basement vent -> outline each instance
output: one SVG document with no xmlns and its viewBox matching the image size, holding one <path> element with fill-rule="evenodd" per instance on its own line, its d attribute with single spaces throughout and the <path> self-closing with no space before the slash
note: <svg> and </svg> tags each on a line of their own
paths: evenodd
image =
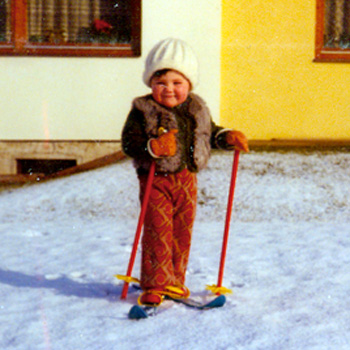
<svg viewBox="0 0 350 350">
<path fill-rule="evenodd" d="M 60 171 L 77 165 L 77 161 L 70 159 L 17 159 L 17 174 L 42 174 L 49 175 Z"/>
</svg>

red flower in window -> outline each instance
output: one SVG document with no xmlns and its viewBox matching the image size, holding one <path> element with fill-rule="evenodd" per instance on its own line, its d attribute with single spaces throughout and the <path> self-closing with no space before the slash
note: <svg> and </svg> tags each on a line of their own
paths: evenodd
<svg viewBox="0 0 350 350">
<path fill-rule="evenodd" d="M 97 19 L 93 21 L 93 27 L 96 31 L 100 33 L 104 33 L 109 34 L 111 29 L 113 28 L 112 25 L 105 21 L 103 20 Z"/>
</svg>

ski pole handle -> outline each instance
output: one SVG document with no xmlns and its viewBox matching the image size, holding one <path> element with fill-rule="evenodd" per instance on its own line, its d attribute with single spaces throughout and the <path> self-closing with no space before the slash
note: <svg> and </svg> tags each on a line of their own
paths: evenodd
<svg viewBox="0 0 350 350">
<path fill-rule="evenodd" d="M 137 252 L 138 245 L 140 239 L 145 216 L 147 208 L 151 190 L 155 172 L 155 161 L 152 161 L 147 180 L 146 187 L 140 213 L 137 227 L 136 231 L 132 250 L 127 271 L 126 277 L 131 277 L 132 272 Z M 125 299 L 127 297 L 129 282 L 125 280 L 121 296 L 121 299 Z"/>
</svg>

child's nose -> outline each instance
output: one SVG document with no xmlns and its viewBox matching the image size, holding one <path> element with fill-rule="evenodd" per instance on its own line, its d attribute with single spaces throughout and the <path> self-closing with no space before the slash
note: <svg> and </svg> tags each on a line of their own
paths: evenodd
<svg viewBox="0 0 350 350">
<path fill-rule="evenodd" d="M 166 84 L 165 87 L 166 91 L 172 91 L 173 89 L 173 85 L 171 84 Z"/>
</svg>

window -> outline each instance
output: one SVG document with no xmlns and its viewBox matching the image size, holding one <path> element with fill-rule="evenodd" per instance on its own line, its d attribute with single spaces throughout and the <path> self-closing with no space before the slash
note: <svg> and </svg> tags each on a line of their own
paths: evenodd
<svg viewBox="0 0 350 350">
<path fill-rule="evenodd" d="M 316 38 L 315 61 L 319 61 L 350 62 L 350 0 L 317 0 L 316 34 Z"/>
<path fill-rule="evenodd" d="M 77 165 L 76 160 L 70 159 L 17 159 L 17 174 L 42 174 L 49 175 Z"/>
<path fill-rule="evenodd" d="M 123 57 L 140 55 L 141 35 L 141 0 L 0 0 L 0 55 L 39 55 L 62 56 L 86 56 Z"/>
</svg>

